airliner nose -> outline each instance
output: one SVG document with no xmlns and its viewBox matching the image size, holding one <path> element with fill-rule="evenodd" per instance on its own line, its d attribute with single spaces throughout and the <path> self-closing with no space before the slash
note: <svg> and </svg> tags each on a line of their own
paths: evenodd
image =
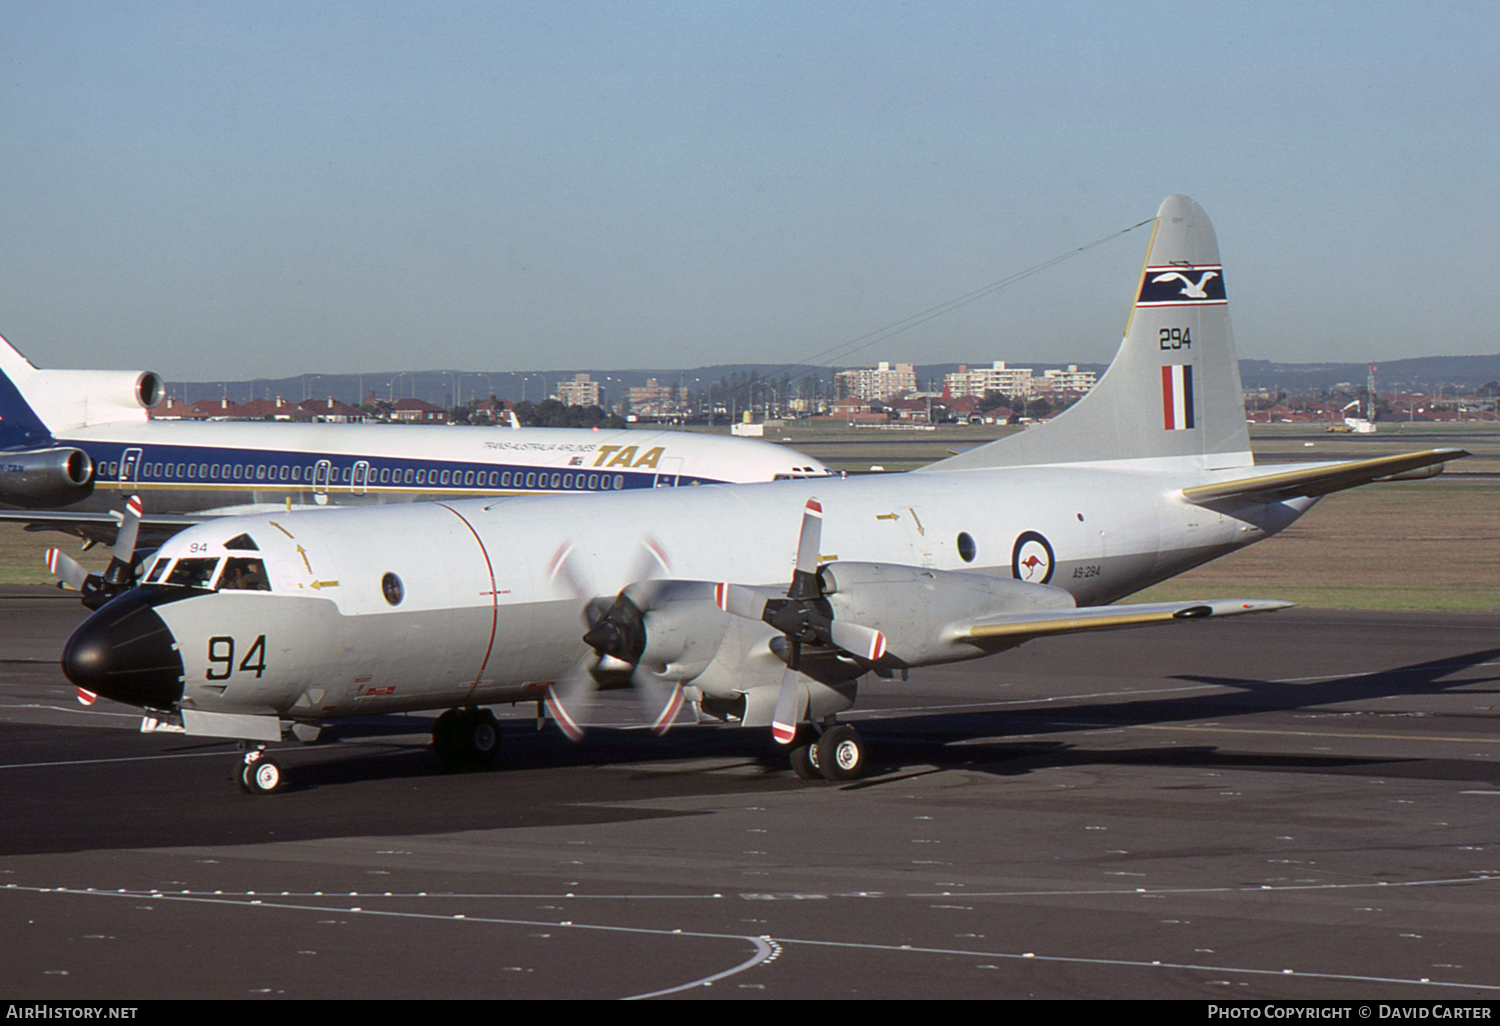
<svg viewBox="0 0 1500 1026">
<path fill-rule="evenodd" d="M 184 667 L 170 630 L 154 608 L 156 596 L 138 587 L 108 602 L 76 629 L 65 644 L 61 661 L 64 674 L 78 687 L 127 704 L 161 710 L 172 710 L 183 695 Z"/>
</svg>

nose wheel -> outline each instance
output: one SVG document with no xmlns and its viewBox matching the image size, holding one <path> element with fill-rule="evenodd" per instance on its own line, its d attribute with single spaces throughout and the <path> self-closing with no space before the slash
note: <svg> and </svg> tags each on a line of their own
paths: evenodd
<svg viewBox="0 0 1500 1026">
<path fill-rule="evenodd" d="M 242 790 L 252 795 L 264 795 L 277 792 L 284 786 L 286 779 L 283 769 L 275 759 L 265 754 L 264 749 L 254 749 L 247 752 L 237 775 L 237 781 Z"/>
</svg>

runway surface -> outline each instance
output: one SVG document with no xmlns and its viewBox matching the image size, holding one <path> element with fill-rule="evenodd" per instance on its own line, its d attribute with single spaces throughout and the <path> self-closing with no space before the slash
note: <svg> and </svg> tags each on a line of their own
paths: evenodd
<svg viewBox="0 0 1500 1026">
<path fill-rule="evenodd" d="M 1493 999 L 1500 995 L 1500 741 L 1500 615 L 1292 612 L 1032 643 L 1002 656 L 865 686 L 851 716 L 872 745 L 874 775 L 847 786 L 798 782 L 766 732 L 681 725 L 663 742 L 638 729 L 629 696 L 605 696 L 594 715 L 609 722 L 577 746 L 535 726 L 534 709 L 503 707 L 504 753 L 494 771 L 443 773 L 427 744 L 428 717 L 391 718 L 323 745 L 282 745 L 293 786 L 278 796 L 248 797 L 232 785 L 233 746 L 136 731 L 140 715 L 117 705 L 78 706 L 55 661 L 62 639 L 83 614 L 74 600 L 44 590 L 7 589 L 0 593 L 0 985 L 10 998 L 308 997 L 1060 997 Z"/>
</svg>

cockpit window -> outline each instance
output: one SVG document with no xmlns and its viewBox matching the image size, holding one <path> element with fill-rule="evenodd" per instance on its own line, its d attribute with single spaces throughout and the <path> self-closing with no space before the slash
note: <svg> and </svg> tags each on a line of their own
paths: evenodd
<svg viewBox="0 0 1500 1026">
<path fill-rule="evenodd" d="M 145 583 L 156 583 L 165 571 L 170 562 L 169 558 L 158 558 L 154 563 L 148 575 L 145 580 Z"/>
<path fill-rule="evenodd" d="M 168 585 L 190 587 L 206 588 L 212 579 L 218 563 L 218 558 L 185 558 L 177 560 L 165 582 Z"/>
<path fill-rule="evenodd" d="M 226 560 L 224 571 L 219 581 L 218 590 L 270 591 L 270 584 L 261 559 L 231 557 Z"/>
<path fill-rule="evenodd" d="M 240 550 L 259 551 L 258 546 L 248 534 L 243 533 L 229 540 L 224 543 L 224 548 L 230 550 Z"/>
</svg>

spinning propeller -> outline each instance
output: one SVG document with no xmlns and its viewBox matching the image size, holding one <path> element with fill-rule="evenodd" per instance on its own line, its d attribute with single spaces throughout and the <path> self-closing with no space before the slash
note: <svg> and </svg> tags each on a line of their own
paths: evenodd
<svg viewBox="0 0 1500 1026">
<path fill-rule="evenodd" d="M 582 716 L 600 684 L 627 678 L 639 698 L 654 734 L 661 736 L 671 727 L 684 701 L 680 682 L 665 683 L 641 660 L 647 643 L 644 618 L 651 606 L 650 578 L 670 567 L 663 550 L 648 537 L 628 577 L 632 582 L 611 601 L 598 596 L 572 563 L 573 545 L 564 545 L 552 560 L 550 577 L 583 603 L 583 618 L 587 629 L 581 640 L 591 649 L 566 677 L 549 687 L 545 703 L 562 731 L 575 742 L 583 738 Z"/>
<path fill-rule="evenodd" d="M 777 743 L 790 745 L 806 709 L 806 690 L 796 682 L 803 644 L 837 648 L 865 662 L 876 662 L 885 654 L 885 636 L 877 629 L 835 619 L 818 572 L 823 510 L 817 499 L 809 499 L 804 509 L 793 576 L 785 598 L 768 598 L 756 589 L 729 583 L 718 585 L 717 598 L 721 609 L 744 618 L 763 620 L 788 637 L 787 664 L 774 709 L 772 732 Z"/>
<path fill-rule="evenodd" d="M 134 586 L 139 567 L 135 552 L 143 508 L 141 498 L 133 495 L 127 502 L 112 550 L 112 559 L 103 574 L 91 573 L 73 558 L 55 547 L 47 550 L 46 561 L 49 572 L 59 578 L 59 584 L 81 592 L 83 604 L 90 609 L 98 609 L 116 595 Z"/>
</svg>

